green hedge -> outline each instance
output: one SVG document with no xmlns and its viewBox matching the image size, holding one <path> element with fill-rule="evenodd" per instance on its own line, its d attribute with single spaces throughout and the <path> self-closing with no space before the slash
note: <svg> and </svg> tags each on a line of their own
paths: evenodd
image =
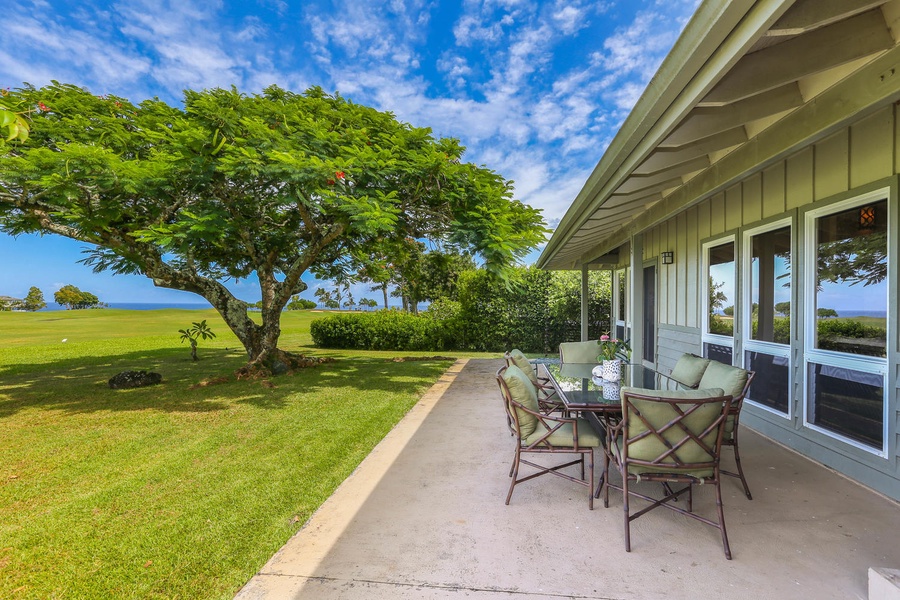
<svg viewBox="0 0 900 600">
<path fill-rule="evenodd" d="M 512 282 L 501 282 L 482 270 L 461 272 L 458 282 L 459 302 L 439 298 L 427 310 L 418 316 L 393 310 L 370 313 L 338 314 L 314 321 L 311 326 L 313 341 L 318 347 L 347 349 L 440 351 L 449 350 L 502 351 L 516 348 L 533 353 L 556 353 L 560 342 L 580 339 L 581 276 L 575 272 L 548 272 L 531 267 L 519 269 Z M 590 275 L 589 335 L 593 340 L 609 330 L 610 292 L 609 273 L 597 272 Z"/>
<path fill-rule="evenodd" d="M 414 315 L 395 310 L 383 310 L 370 313 L 337 314 L 311 322 L 311 334 L 316 347 L 331 348 L 377 350 L 429 350 L 429 330 L 434 328 L 433 324 Z"/>
</svg>

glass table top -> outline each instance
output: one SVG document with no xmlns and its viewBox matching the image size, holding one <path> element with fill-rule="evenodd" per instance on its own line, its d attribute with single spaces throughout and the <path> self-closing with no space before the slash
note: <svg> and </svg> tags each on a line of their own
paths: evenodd
<svg viewBox="0 0 900 600">
<path fill-rule="evenodd" d="M 678 383 L 654 370 L 637 364 L 626 363 L 622 365 L 620 377 L 617 381 L 604 380 L 600 377 L 601 369 L 597 363 L 558 363 L 543 365 L 568 408 L 582 410 L 621 410 L 619 391 L 624 385 L 649 389 L 674 389 Z"/>
</svg>

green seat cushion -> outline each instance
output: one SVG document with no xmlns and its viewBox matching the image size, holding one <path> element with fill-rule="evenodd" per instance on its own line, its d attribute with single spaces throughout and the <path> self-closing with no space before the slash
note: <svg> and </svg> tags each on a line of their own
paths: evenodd
<svg viewBox="0 0 900 600">
<path fill-rule="evenodd" d="M 560 343 L 559 348 L 561 362 L 570 363 L 598 363 L 598 358 L 600 350 L 597 339 L 588 341 L 574 342 L 566 342 Z"/>
<path fill-rule="evenodd" d="M 684 354 L 678 360 L 670 375 L 671 378 L 689 387 L 694 388 L 698 386 L 711 360 L 691 354 Z"/>
<path fill-rule="evenodd" d="M 589 422 L 581 418 L 577 418 L 578 442 L 579 447 L 599 447 L 601 443 L 599 436 Z M 552 446 L 563 447 L 574 447 L 573 432 L 573 426 L 569 423 L 564 423 L 546 439 L 546 443 Z M 523 435 L 523 444 L 529 445 L 538 441 L 546 434 L 548 430 L 542 423 L 538 422 L 536 428 L 526 439 Z M 552 420 L 547 422 L 552 426 L 555 424 Z"/>
<path fill-rule="evenodd" d="M 623 411 L 627 410 L 625 400 L 631 394 L 639 394 L 669 399 L 699 399 L 720 397 L 726 394 L 721 388 L 710 388 L 695 390 L 653 390 L 626 387 L 622 389 Z M 678 415 L 670 404 L 635 398 L 628 398 L 635 408 L 656 429 L 660 429 Z M 629 474 L 653 473 L 689 475 L 695 477 L 709 477 L 713 475 L 713 468 L 699 468 L 679 467 L 674 458 L 670 456 L 660 462 L 658 466 L 629 465 Z M 667 450 L 667 446 L 654 435 L 650 435 L 628 445 L 628 458 L 649 461 L 655 460 Z M 699 435 L 721 414 L 722 408 L 719 403 L 710 403 L 700 407 L 681 421 L 690 431 Z M 675 453 L 680 461 L 687 464 L 709 462 L 714 459 L 702 446 L 692 441 L 687 441 Z M 633 414 L 628 414 L 627 438 L 633 438 L 649 430 L 646 424 Z M 661 434 L 672 446 L 681 441 L 685 434 L 679 427 L 672 427 Z M 715 447 L 717 431 L 712 430 L 700 439 L 711 448 Z"/>
<path fill-rule="evenodd" d="M 715 387 L 722 388 L 726 393 L 736 399 L 742 395 L 748 378 L 748 372 L 741 368 L 728 365 L 713 361 L 708 366 L 699 383 L 699 387 Z"/>
<path fill-rule="evenodd" d="M 516 365 L 510 365 L 505 371 L 502 376 L 510 393 L 511 398 L 528 409 L 537 412 L 539 411 L 536 389 L 526 374 Z M 519 434 L 524 439 L 534 432 L 538 423 L 537 417 L 516 406 L 516 413 L 519 424 Z"/>
<path fill-rule="evenodd" d="M 514 349 L 509 352 L 510 358 L 515 366 L 519 367 L 529 378 L 536 387 L 539 384 L 535 370 L 533 366 L 524 354 L 519 349 Z"/>
</svg>

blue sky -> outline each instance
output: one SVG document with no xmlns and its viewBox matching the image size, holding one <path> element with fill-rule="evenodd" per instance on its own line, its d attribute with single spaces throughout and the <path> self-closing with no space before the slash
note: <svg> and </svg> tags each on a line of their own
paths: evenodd
<svg viewBox="0 0 900 600">
<path fill-rule="evenodd" d="M 541 210 L 552 228 L 561 218 L 696 7 L 699 0 L 631 0 L 547 2 L 523 0 L 368 0 L 291 2 L 284 0 L 165 0 L 4 1 L 4 31 L 0 41 L 0 87 L 19 87 L 24 81 L 39 86 L 54 80 L 86 87 L 96 94 L 116 94 L 138 101 L 153 96 L 180 106 L 183 90 L 234 86 L 251 94 L 273 83 L 298 92 L 315 85 L 394 114 L 413 125 L 432 127 L 436 135 L 459 138 L 468 149 L 464 159 L 490 167 L 515 182 L 516 198 Z M 63 284 L 73 284 L 109 302 L 203 302 L 193 294 L 156 288 L 144 277 L 95 274 L 78 262 L 85 244 L 55 237 L 22 236 L 14 239 L 0 233 L 0 295 L 23 297 L 32 284 L 42 289 L 47 300 Z M 229 283 L 236 295 L 250 302 L 260 298 L 254 281 Z M 360 286 L 353 295 L 379 298 Z M 310 281 L 309 298 L 320 282 Z"/>
</svg>

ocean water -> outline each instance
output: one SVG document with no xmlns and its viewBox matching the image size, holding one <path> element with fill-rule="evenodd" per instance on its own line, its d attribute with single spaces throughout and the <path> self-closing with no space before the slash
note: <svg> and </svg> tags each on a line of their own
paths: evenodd
<svg viewBox="0 0 900 600">
<path fill-rule="evenodd" d="M 836 311 L 839 317 L 845 318 L 850 317 L 861 317 L 884 318 L 888 317 L 886 311 L 857 310 L 853 309 L 838 309 Z"/>
<path fill-rule="evenodd" d="M 210 304 L 196 303 L 117 303 L 113 302 L 108 304 L 108 308 L 116 309 L 137 310 L 145 311 L 148 310 L 173 309 L 203 310 L 212 308 Z M 66 310 L 64 306 L 52 302 L 48 302 L 46 307 L 41 312 L 47 311 Z"/>
</svg>

